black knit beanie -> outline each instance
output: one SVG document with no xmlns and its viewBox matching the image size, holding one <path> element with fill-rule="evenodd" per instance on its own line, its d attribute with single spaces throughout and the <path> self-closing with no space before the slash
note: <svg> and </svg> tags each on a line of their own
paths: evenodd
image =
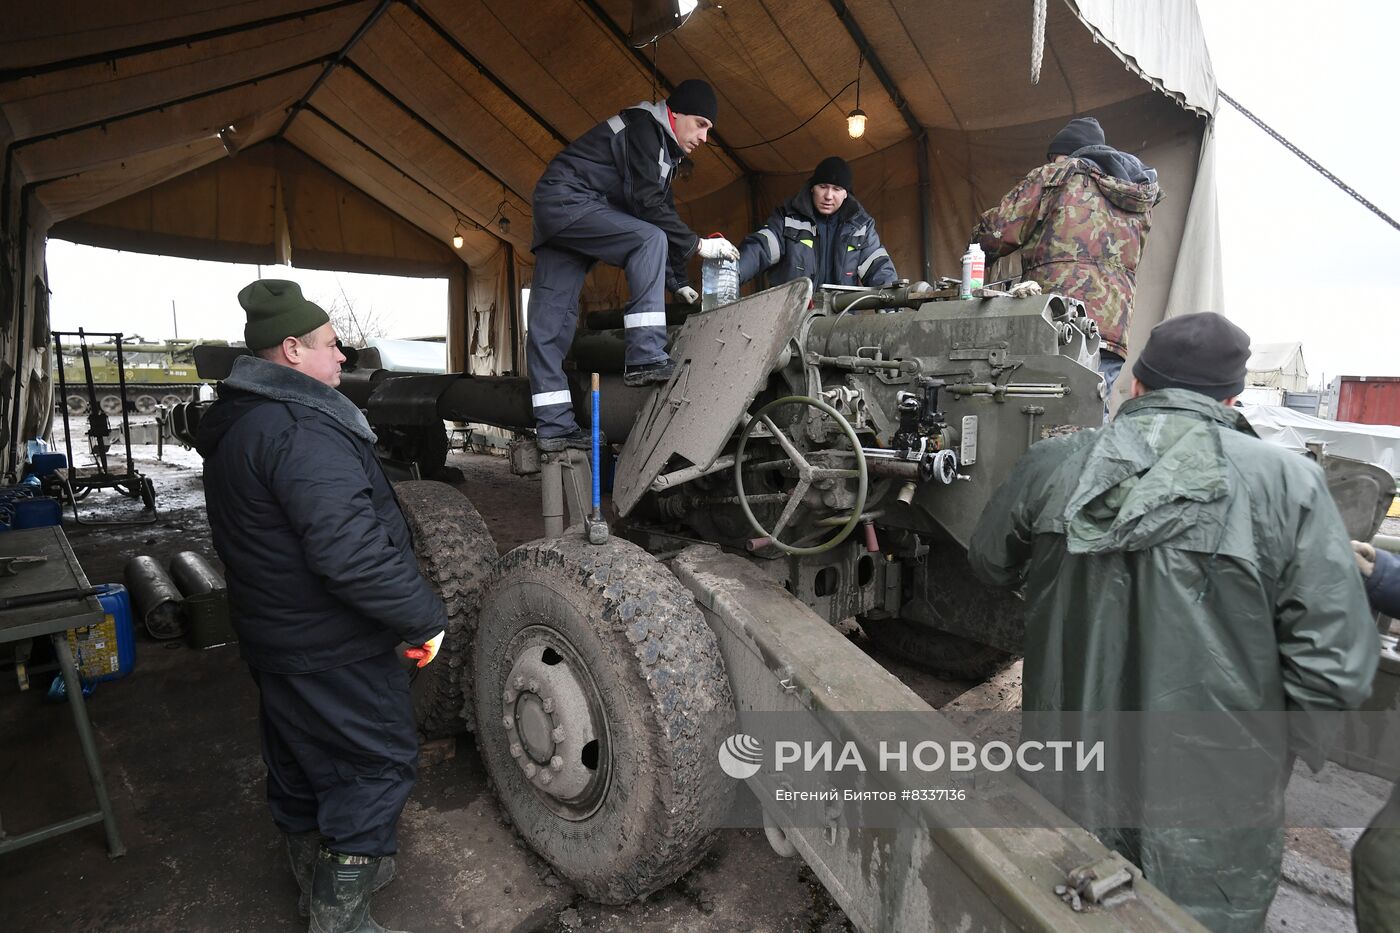
<svg viewBox="0 0 1400 933">
<path fill-rule="evenodd" d="M 673 113 L 704 117 L 712 123 L 716 122 L 718 108 L 716 95 L 710 84 L 700 79 L 687 79 L 678 84 L 667 100 L 667 105 Z"/>
<path fill-rule="evenodd" d="M 1098 121 L 1094 117 L 1074 118 L 1054 136 L 1047 150 L 1047 159 L 1051 160 L 1058 155 L 1068 155 L 1085 146 L 1106 144 L 1105 135 Z"/>
<path fill-rule="evenodd" d="M 1171 317 L 1154 327 L 1132 370 L 1133 375 L 1149 389 L 1180 388 L 1197 392 L 1216 400 L 1222 400 L 1239 394 L 1244 387 L 1251 340 L 1247 333 L 1221 315 L 1213 312 L 1202 312 Z"/>
<path fill-rule="evenodd" d="M 821 161 L 813 172 L 807 183 L 808 188 L 821 184 L 835 185 L 845 189 L 848 194 L 852 194 L 852 172 L 847 162 L 838 156 L 830 156 Z"/>
</svg>

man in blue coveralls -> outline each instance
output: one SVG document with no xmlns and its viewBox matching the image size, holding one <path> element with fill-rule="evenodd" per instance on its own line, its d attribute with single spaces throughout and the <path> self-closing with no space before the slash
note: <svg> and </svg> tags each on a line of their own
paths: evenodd
<svg viewBox="0 0 1400 933">
<path fill-rule="evenodd" d="M 539 448 L 543 451 L 590 448 L 590 438 L 576 422 L 562 364 L 575 336 L 579 295 L 589 269 L 599 260 L 625 269 L 631 297 L 623 312 L 626 343 L 624 383 L 632 387 L 667 382 L 676 368 L 666 352 L 664 289 L 686 303 L 696 303 L 699 294 L 686 283 L 686 262 L 698 251 L 703 258 L 738 259 L 738 250 L 724 237 L 701 239 L 678 216 L 670 187 L 681 161 L 706 141 L 717 115 L 717 99 L 709 83 L 693 79 L 681 82 L 664 103 L 641 102 L 595 126 L 556 155 L 542 175 L 533 194 L 533 251 L 537 260 L 529 300 L 527 359 Z"/>
</svg>

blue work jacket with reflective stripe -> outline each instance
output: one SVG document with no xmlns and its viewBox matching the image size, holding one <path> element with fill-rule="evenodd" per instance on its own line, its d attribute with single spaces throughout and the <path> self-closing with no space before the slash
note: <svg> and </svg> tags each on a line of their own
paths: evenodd
<svg viewBox="0 0 1400 933">
<path fill-rule="evenodd" d="M 685 284 L 685 264 L 698 247 L 698 236 L 680 218 L 673 202 L 672 181 L 685 154 L 672 130 L 666 104 L 641 102 L 598 124 L 558 153 L 547 166 L 534 189 L 532 251 L 582 216 L 608 206 L 659 227 L 668 239 L 667 288 L 673 291 Z"/>
<path fill-rule="evenodd" d="M 897 278 L 896 270 L 876 231 L 873 219 L 854 197 L 849 196 L 835 215 L 837 263 L 827 261 L 833 253 L 828 244 L 820 243 L 820 231 L 833 225 L 822 223 L 812 201 L 810 189 L 805 189 L 775 210 L 763 227 L 746 237 L 741 245 L 740 282 L 748 281 L 760 272 L 768 270 L 770 287 L 804 277 L 812 279 L 814 285 L 847 285 L 877 287 L 893 283 Z"/>
</svg>

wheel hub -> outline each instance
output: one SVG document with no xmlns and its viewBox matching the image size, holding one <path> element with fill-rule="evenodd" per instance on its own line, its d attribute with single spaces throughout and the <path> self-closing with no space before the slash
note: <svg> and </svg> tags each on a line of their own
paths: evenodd
<svg viewBox="0 0 1400 933">
<path fill-rule="evenodd" d="M 554 727 L 550 715 L 544 711 L 542 698 L 533 693 L 526 693 L 519 696 L 515 705 L 515 717 L 517 731 L 526 752 L 538 764 L 547 764 L 553 756 L 555 744 L 551 736 Z"/>
<path fill-rule="evenodd" d="M 519 649 L 502 694 L 504 714 L 501 723 L 509 743 L 510 752 L 531 784 L 557 812 L 574 819 L 586 817 L 598 804 L 608 775 L 599 741 L 605 737 L 601 698 L 570 649 L 551 638 L 532 638 Z"/>
</svg>

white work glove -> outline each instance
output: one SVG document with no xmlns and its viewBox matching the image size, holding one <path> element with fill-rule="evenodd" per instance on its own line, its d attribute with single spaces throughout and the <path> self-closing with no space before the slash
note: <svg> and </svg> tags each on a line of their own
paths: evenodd
<svg viewBox="0 0 1400 933">
<path fill-rule="evenodd" d="M 724 259 L 734 261 L 739 260 L 740 254 L 737 248 L 727 239 L 722 236 L 718 237 L 700 238 L 698 252 L 703 259 Z"/>
<path fill-rule="evenodd" d="M 1376 556 L 1374 548 L 1371 544 L 1352 539 L 1351 544 L 1356 562 L 1363 577 L 1369 578 L 1374 571 Z"/>
<path fill-rule="evenodd" d="M 421 669 L 433 661 L 438 653 L 445 634 L 445 630 L 439 632 L 419 647 L 411 647 L 404 650 L 404 657 L 418 661 L 416 667 Z"/>
<path fill-rule="evenodd" d="M 689 286 L 682 286 L 673 293 L 676 298 L 683 303 L 693 305 L 699 301 L 699 295 L 696 290 Z"/>
</svg>

